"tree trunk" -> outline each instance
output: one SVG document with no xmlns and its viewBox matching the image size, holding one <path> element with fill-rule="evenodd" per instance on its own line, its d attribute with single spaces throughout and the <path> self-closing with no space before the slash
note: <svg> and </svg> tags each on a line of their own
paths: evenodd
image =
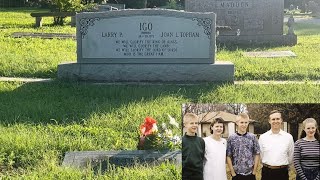
<svg viewBox="0 0 320 180">
<path fill-rule="evenodd" d="M 64 21 L 64 18 L 66 17 L 54 17 L 54 25 L 63 25 Z"/>
</svg>

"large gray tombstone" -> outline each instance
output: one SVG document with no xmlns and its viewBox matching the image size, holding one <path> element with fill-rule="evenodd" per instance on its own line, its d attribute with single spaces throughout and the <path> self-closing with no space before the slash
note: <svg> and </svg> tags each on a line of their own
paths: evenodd
<svg viewBox="0 0 320 180">
<path fill-rule="evenodd" d="M 77 14 L 77 63 L 72 63 L 60 64 L 58 67 L 58 77 L 64 79 L 88 80 L 114 82 L 198 82 L 204 81 L 208 82 L 219 81 L 233 81 L 234 69 L 234 65 L 229 62 L 215 62 L 216 37 L 215 30 L 215 14 L 210 12 L 204 13 L 186 12 L 170 10 L 150 9 L 142 10 L 127 10 L 104 12 L 93 12 Z"/>
<path fill-rule="evenodd" d="M 235 43 L 247 44 L 254 43 L 263 43 L 284 45 L 287 44 L 296 44 L 296 35 L 289 36 L 283 35 L 284 7 L 284 0 L 269 0 L 265 1 L 259 0 L 185 0 L 185 7 L 186 11 L 197 12 L 215 12 L 217 15 L 217 26 L 229 26 L 231 29 L 219 32 L 218 42 L 234 44 Z"/>
</svg>

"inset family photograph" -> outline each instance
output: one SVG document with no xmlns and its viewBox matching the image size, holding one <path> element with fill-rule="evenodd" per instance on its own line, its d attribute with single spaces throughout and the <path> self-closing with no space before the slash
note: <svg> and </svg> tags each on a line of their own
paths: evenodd
<svg viewBox="0 0 320 180">
<path fill-rule="evenodd" d="M 320 155 L 319 130 L 318 127 L 320 115 L 320 104 L 247 104 L 243 103 L 235 104 L 232 103 L 228 104 L 182 104 L 183 121 L 182 154 L 182 180 L 225 180 L 229 179 L 236 180 L 288 180 L 301 179 L 314 180 L 319 179 Z"/>
</svg>

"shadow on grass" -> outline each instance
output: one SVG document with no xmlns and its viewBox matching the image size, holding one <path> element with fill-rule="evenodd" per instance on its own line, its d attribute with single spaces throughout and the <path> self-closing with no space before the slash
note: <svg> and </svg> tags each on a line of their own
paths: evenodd
<svg viewBox="0 0 320 180">
<path fill-rule="evenodd" d="M 295 31 L 298 36 L 301 35 L 319 35 L 320 33 L 319 28 L 320 30 L 320 24 L 305 23 L 297 23 L 295 26 Z M 318 22 L 320 23 L 320 21 Z"/>
<path fill-rule="evenodd" d="M 49 28 L 48 27 L 52 28 L 50 27 L 58 27 L 71 26 L 71 23 L 70 22 L 66 22 L 62 25 L 57 25 L 53 24 L 53 21 L 52 24 L 43 24 L 42 27 L 35 27 L 35 23 L 25 24 L 16 24 L 8 23 L 4 23 L 0 25 L 0 29 L 4 29 L 19 28 L 24 29 L 22 28 L 36 29 L 45 27 Z"/>
<path fill-rule="evenodd" d="M 24 7 L 10 8 L 1 8 L 0 6 L 0 11 L 2 12 L 15 13 L 17 12 L 22 13 L 20 12 L 25 13 L 41 12 L 47 12 L 51 10 L 43 8 L 28 7 Z"/>
<path fill-rule="evenodd" d="M 189 102 L 198 102 L 201 95 L 218 88 L 217 87 L 222 84 L 186 85 L 118 85 L 95 84 L 81 83 L 72 83 L 55 81 L 48 83 L 26 83 L 19 86 L 12 91 L 5 91 L 0 94 L 0 121 L 3 126 L 18 123 L 47 124 L 60 124 L 83 123 L 83 119 L 88 119 L 92 113 L 103 114 L 114 112 L 121 108 L 123 108 L 132 103 L 138 102 L 144 104 L 168 97 L 180 97 L 183 99 L 188 99 Z"/>
<path fill-rule="evenodd" d="M 24 70 L 17 72 L 12 72 L 8 73 L 4 72 L 0 72 L 0 76 L 5 77 L 14 77 L 31 78 L 56 78 L 57 76 L 57 68 L 52 68 L 48 69 L 39 69 L 36 71 L 32 72 L 25 70 Z M 27 38 L 29 38 L 28 36 Z"/>
</svg>

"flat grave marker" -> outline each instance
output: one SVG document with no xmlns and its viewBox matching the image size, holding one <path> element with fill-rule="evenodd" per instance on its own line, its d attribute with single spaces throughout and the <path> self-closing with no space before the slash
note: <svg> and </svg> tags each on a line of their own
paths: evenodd
<svg viewBox="0 0 320 180">
<path fill-rule="evenodd" d="M 243 52 L 244 56 L 249 57 L 260 57 L 269 58 L 286 57 L 296 57 L 296 54 L 294 52 L 290 51 L 258 51 L 256 52 Z"/>
<path fill-rule="evenodd" d="M 144 164 L 146 163 L 150 165 L 157 164 L 167 161 L 173 162 L 177 165 L 181 165 L 182 161 L 181 151 L 178 150 L 174 151 L 164 151 L 142 150 L 125 150 L 121 151 L 89 151 L 67 152 L 62 163 L 62 166 L 78 168 L 86 168 L 90 166 L 94 169 L 101 168 L 105 171 L 110 165 L 114 165 L 120 167 L 126 167 L 133 166 L 137 164 Z"/>
</svg>

